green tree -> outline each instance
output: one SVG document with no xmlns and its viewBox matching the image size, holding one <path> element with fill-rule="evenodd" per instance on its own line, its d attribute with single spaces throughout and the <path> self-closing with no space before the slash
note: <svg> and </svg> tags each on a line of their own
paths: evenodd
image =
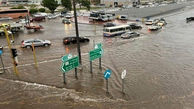
<svg viewBox="0 0 194 109">
<path fill-rule="evenodd" d="M 39 12 L 45 12 L 46 11 L 45 8 L 41 8 L 40 7 Z"/>
<path fill-rule="evenodd" d="M 72 9 L 72 5 L 71 0 L 61 0 L 62 7 L 63 5 L 67 10 L 71 11 Z"/>
<path fill-rule="evenodd" d="M 34 8 L 30 8 L 29 12 L 30 14 L 34 14 L 38 12 L 38 9 Z"/>
<path fill-rule="evenodd" d="M 81 5 L 85 7 L 86 7 L 89 11 L 91 7 L 90 6 L 90 1 L 88 0 L 80 0 Z"/>
<path fill-rule="evenodd" d="M 54 13 L 55 9 L 59 6 L 58 2 L 55 0 L 43 0 L 42 2 L 42 6 L 46 7 L 52 12 L 50 13 Z"/>
</svg>

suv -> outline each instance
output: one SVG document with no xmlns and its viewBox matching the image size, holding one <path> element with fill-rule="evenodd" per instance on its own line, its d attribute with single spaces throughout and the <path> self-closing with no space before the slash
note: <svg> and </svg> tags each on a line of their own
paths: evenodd
<svg viewBox="0 0 194 109">
<path fill-rule="evenodd" d="M 31 48 L 32 46 L 32 42 L 34 46 L 34 47 L 41 46 L 47 46 L 51 45 L 51 42 L 48 40 L 34 39 L 27 39 L 29 40 L 24 40 L 20 43 L 22 43 L 21 47 L 23 48 L 27 47 L 25 48 Z"/>
<path fill-rule="evenodd" d="M 77 38 L 75 37 L 66 37 L 63 39 L 63 43 L 66 45 L 70 44 L 71 43 L 75 44 L 76 42 L 77 44 Z M 79 37 L 81 43 L 85 42 L 89 42 L 90 40 L 88 38 L 84 37 Z"/>
</svg>

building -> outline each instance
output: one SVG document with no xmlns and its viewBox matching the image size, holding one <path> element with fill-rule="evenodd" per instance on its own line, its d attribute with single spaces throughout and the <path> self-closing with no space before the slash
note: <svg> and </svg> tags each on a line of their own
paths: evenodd
<svg viewBox="0 0 194 109">
<path fill-rule="evenodd" d="M 29 2 L 29 0 L 7 0 L 7 4 L 25 4 Z"/>
<path fill-rule="evenodd" d="M 100 4 L 105 4 L 107 6 L 115 6 L 113 7 L 119 6 L 132 4 L 133 0 L 101 0 Z"/>
</svg>

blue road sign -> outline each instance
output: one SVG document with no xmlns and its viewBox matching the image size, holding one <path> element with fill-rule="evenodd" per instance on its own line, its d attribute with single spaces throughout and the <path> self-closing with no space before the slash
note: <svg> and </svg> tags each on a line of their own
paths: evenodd
<svg viewBox="0 0 194 109">
<path fill-rule="evenodd" d="M 0 51 L 0 55 L 3 53 L 1 49 Z"/>
<path fill-rule="evenodd" d="M 112 71 L 108 69 L 108 71 L 107 69 L 104 73 L 104 78 L 106 79 L 110 78 L 110 76 L 112 72 Z"/>
</svg>

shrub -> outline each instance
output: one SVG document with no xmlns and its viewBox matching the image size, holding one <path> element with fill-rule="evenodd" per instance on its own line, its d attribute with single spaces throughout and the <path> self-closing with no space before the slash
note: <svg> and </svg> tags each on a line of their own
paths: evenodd
<svg viewBox="0 0 194 109">
<path fill-rule="evenodd" d="M 12 7 L 11 9 L 27 9 L 22 5 L 20 5 L 16 7 Z"/>
<path fill-rule="evenodd" d="M 45 8 L 41 8 L 40 7 L 39 12 L 45 12 L 46 11 Z"/>
<path fill-rule="evenodd" d="M 29 14 L 34 14 L 38 12 L 38 9 L 34 8 L 31 8 L 29 12 L 31 13 Z"/>
</svg>

